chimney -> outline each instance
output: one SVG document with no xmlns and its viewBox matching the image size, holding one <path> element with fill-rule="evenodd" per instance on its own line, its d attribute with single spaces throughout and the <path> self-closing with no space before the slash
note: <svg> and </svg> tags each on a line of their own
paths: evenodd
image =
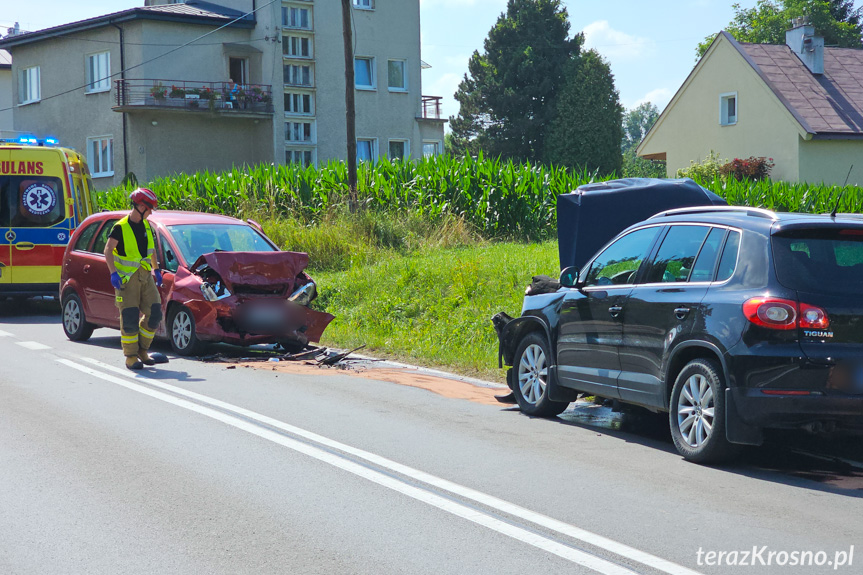
<svg viewBox="0 0 863 575">
<path fill-rule="evenodd" d="M 7 29 L 7 33 L 6 37 L 8 38 L 11 37 L 16 36 L 22 33 L 18 22 L 14 22 L 14 27 L 10 27 Z"/>
<path fill-rule="evenodd" d="M 794 52 L 813 74 L 824 74 L 824 37 L 815 36 L 815 28 L 811 25 L 808 17 L 791 19 L 792 29 L 786 31 L 786 45 Z"/>
</svg>

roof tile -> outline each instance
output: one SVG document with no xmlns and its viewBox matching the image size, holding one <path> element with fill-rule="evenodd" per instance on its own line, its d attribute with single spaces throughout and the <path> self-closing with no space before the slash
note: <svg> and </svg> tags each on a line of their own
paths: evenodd
<svg viewBox="0 0 863 575">
<path fill-rule="evenodd" d="M 767 84 L 795 115 L 817 133 L 850 134 L 863 134 L 863 50 L 827 47 L 824 51 L 824 74 L 819 76 L 812 74 L 799 58 L 786 45 L 776 45 L 737 43 L 741 49 Z"/>
</svg>

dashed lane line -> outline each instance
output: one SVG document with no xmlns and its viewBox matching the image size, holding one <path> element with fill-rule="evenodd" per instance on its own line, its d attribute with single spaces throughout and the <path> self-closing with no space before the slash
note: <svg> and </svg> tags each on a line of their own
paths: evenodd
<svg viewBox="0 0 863 575">
<path fill-rule="evenodd" d="M 0 337 L 14 337 L 14 334 L 4 331 L 0 330 Z"/>
<path fill-rule="evenodd" d="M 336 441 L 243 408 L 150 378 L 143 374 L 136 373 L 89 358 L 81 359 L 101 368 L 134 379 L 145 382 L 149 386 L 161 388 L 171 393 L 183 396 L 195 401 L 205 402 L 215 407 L 233 412 L 243 417 L 291 434 L 331 449 L 343 452 L 383 468 L 469 500 L 473 501 L 565 536 L 602 549 L 670 575 L 701 575 L 700 573 L 675 563 L 575 526 L 538 513 L 509 502 L 418 470 L 366 451 Z"/>
<path fill-rule="evenodd" d="M 51 349 L 51 347 L 41 343 L 32 341 L 25 341 L 21 342 L 14 342 L 18 345 L 27 349 L 32 350 L 44 350 Z"/>
</svg>

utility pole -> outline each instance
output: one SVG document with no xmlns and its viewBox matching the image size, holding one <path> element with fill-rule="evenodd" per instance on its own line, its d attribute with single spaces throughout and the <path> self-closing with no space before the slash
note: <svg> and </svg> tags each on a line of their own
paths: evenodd
<svg viewBox="0 0 863 575">
<path fill-rule="evenodd" d="M 352 17 L 352 0 L 342 0 L 342 17 L 345 64 L 345 93 L 347 140 L 347 153 L 349 196 L 349 207 L 351 212 L 355 212 L 358 207 L 357 184 L 356 133 L 355 86 L 354 55 L 353 50 Z"/>
</svg>

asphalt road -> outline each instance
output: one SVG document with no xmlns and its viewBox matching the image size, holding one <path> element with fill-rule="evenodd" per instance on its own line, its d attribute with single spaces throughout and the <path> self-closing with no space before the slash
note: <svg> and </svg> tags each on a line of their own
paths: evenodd
<svg viewBox="0 0 863 575">
<path fill-rule="evenodd" d="M 56 303 L 0 302 L 0 574 L 124 573 L 460 574 L 607 574 L 860 573 L 863 562 L 863 468 L 859 440 L 779 437 L 763 448 L 750 450 L 735 466 L 712 468 L 686 463 L 674 452 L 661 418 L 639 413 L 623 416 L 580 404 L 554 420 L 529 419 L 508 406 L 493 406 L 444 397 L 422 389 L 354 377 L 332 369 L 317 375 L 294 375 L 180 359 L 136 375 L 122 368 L 118 332 L 101 328 L 88 343 L 70 343 L 63 334 Z M 825 565 L 792 566 L 807 561 Z"/>
</svg>

